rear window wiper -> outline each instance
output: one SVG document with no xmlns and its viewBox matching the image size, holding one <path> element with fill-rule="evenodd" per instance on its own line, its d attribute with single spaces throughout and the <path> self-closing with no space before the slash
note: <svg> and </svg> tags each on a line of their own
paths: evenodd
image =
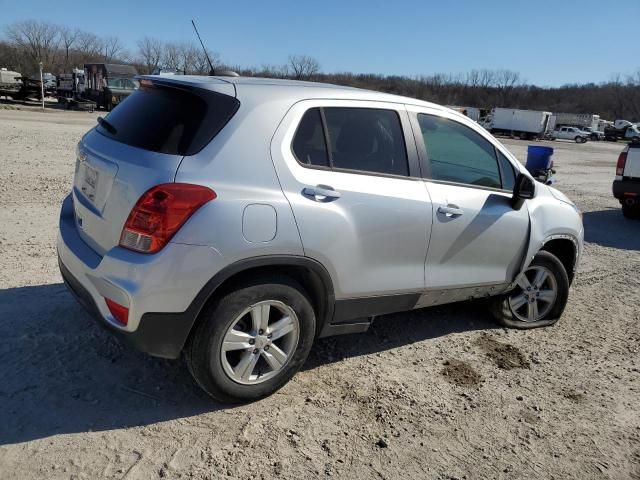
<svg viewBox="0 0 640 480">
<path fill-rule="evenodd" d="M 110 123 L 105 119 L 103 117 L 99 116 L 97 119 L 98 124 L 104 128 L 106 130 L 114 136 L 117 132 L 116 128 Z"/>
</svg>

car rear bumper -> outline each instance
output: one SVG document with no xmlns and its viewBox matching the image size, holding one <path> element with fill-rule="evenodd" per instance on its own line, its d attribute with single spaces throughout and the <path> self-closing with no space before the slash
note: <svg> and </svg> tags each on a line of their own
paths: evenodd
<svg viewBox="0 0 640 480">
<path fill-rule="evenodd" d="M 623 179 L 621 180 L 614 180 L 612 187 L 614 197 L 621 201 L 627 198 L 635 198 L 640 202 L 640 198 L 635 197 L 640 197 L 640 180 L 630 179 Z"/>
<path fill-rule="evenodd" d="M 116 246 L 101 257 L 86 244 L 79 235 L 74 216 L 72 199 L 69 195 L 63 203 L 60 219 L 60 228 L 57 241 L 58 257 L 61 274 L 66 285 L 76 298 L 101 324 L 141 350 L 152 355 L 167 358 L 178 358 L 190 330 L 204 302 L 195 301 L 203 287 L 220 268 L 221 256 L 209 247 L 169 243 L 162 251 L 154 255 L 137 254 Z M 109 311 L 104 298 L 109 298 L 119 304 L 129 308 L 129 318 L 126 326 L 118 322 Z"/>
</svg>

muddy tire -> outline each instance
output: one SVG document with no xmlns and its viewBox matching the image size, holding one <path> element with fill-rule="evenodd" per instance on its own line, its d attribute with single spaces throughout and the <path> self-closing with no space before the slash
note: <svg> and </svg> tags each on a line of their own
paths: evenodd
<svg viewBox="0 0 640 480">
<path fill-rule="evenodd" d="M 238 403 L 254 401 L 272 394 L 287 383 L 303 365 L 307 358 L 315 336 L 316 322 L 314 311 L 308 298 L 301 286 L 288 277 L 275 276 L 254 279 L 237 286 L 205 310 L 185 349 L 185 357 L 188 368 L 199 386 L 213 398 L 225 403 Z"/>
<path fill-rule="evenodd" d="M 569 289 L 569 281 L 567 273 L 562 263 L 551 253 L 544 251 L 539 251 L 527 269 L 518 279 L 516 288 L 510 292 L 493 298 L 490 304 L 490 309 L 495 319 L 500 325 L 511 328 L 528 329 L 553 325 L 558 321 L 563 312 L 567 302 Z"/>
<path fill-rule="evenodd" d="M 624 217 L 628 219 L 635 220 L 639 220 L 640 218 L 640 206 L 638 205 L 634 205 L 630 206 L 630 205 L 623 204 L 622 207 L 622 212 Z"/>
</svg>

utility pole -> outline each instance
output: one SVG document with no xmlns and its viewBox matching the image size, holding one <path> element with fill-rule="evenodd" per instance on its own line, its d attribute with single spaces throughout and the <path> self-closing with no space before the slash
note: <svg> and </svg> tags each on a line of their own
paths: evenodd
<svg viewBox="0 0 640 480">
<path fill-rule="evenodd" d="M 41 95 L 42 107 L 43 111 L 45 109 L 44 98 L 44 91 L 43 72 L 43 63 L 41 62 L 39 62 L 40 75 L 41 85 Z"/>
</svg>

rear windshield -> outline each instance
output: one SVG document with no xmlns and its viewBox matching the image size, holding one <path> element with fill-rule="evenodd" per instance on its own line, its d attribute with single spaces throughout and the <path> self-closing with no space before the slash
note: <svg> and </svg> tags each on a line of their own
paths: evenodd
<svg viewBox="0 0 640 480">
<path fill-rule="evenodd" d="M 192 155 L 198 152 L 211 141 L 237 111 L 239 104 L 238 100 L 230 96 L 200 89 L 178 88 L 154 84 L 153 86 L 143 86 L 134 92 L 105 118 L 116 131 L 111 131 L 99 124 L 96 128 L 98 132 L 121 143 L 155 152 L 178 155 Z"/>
</svg>

